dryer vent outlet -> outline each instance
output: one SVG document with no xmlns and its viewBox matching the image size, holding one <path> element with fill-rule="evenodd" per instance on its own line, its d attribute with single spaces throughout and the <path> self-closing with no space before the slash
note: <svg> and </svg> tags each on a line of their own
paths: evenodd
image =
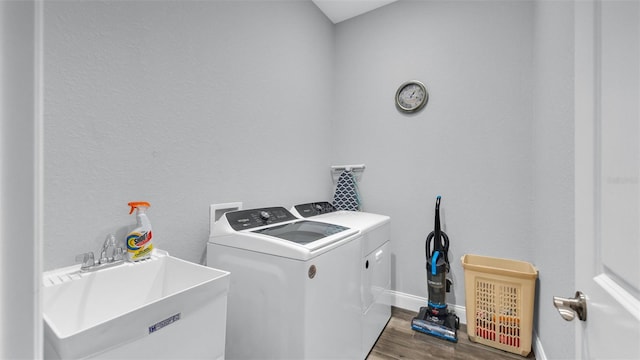
<svg viewBox="0 0 640 360">
<path fill-rule="evenodd" d="M 224 213 L 231 211 L 243 210 L 243 202 L 233 202 L 231 203 L 210 204 L 210 233 L 214 223 L 220 219 Z"/>
</svg>

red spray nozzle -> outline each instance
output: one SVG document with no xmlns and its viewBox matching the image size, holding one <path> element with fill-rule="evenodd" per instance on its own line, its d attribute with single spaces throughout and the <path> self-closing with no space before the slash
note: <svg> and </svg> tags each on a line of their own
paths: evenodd
<svg viewBox="0 0 640 360">
<path fill-rule="evenodd" d="M 129 202 L 128 205 L 130 206 L 130 210 L 129 214 L 132 214 L 134 210 L 135 209 L 139 207 L 146 207 L 146 208 L 150 207 L 150 203 L 142 201 L 138 201 L 136 202 Z"/>
</svg>

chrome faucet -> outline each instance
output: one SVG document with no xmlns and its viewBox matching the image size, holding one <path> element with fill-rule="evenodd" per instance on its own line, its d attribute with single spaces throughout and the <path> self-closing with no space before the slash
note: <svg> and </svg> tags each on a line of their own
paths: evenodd
<svg viewBox="0 0 640 360">
<path fill-rule="evenodd" d="M 76 256 L 76 262 L 80 262 L 82 263 L 81 267 L 81 271 L 87 271 L 96 265 L 95 264 L 94 256 L 93 252 L 88 252 L 86 253 L 80 254 Z"/>
<path fill-rule="evenodd" d="M 76 258 L 76 262 L 81 262 L 82 264 L 80 270 L 83 272 L 92 271 L 117 265 L 124 262 L 124 249 L 116 245 L 116 239 L 113 234 L 109 234 L 103 244 L 100 254 L 100 258 L 96 263 L 93 251 L 77 255 Z"/>
<path fill-rule="evenodd" d="M 123 260 L 123 247 L 117 247 L 116 243 L 116 239 L 113 234 L 109 234 L 105 240 L 101 251 L 101 255 L 99 261 L 100 264 L 104 264 L 109 263 L 120 260 Z"/>
</svg>

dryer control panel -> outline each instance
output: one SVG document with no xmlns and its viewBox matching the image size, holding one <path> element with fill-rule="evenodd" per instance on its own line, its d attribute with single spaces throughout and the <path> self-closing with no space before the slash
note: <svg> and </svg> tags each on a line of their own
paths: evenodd
<svg viewBox="0 0 640 360">
<path fill-rule="evenodd" d="M 249 229 L 263 226 L 298 219 L 283 207 L 271 207 L 269 208 L 263 208 L 244 210 L 229 212 L 225 214 L 228 222 L 233 229 L 237 231 Z"/>
<path fill-rule="evenodd" d="M 297 212 L 302 216 L 306 218 L 309 217 L 329 213 L 336 211 L 335 207 L 331 203 L 327 202 L 315 202 L 313 203 L 301 204 L 294 207 Z"/>
</svg>

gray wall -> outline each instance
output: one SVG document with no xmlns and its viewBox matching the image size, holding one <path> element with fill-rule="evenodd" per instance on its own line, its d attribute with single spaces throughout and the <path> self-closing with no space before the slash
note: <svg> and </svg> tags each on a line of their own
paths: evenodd
<svg viewBox="0 0 640 360">
<path fill-rule="evenodd" d="M 551 304 L 551 296 L 573 292 L 573 4 L 569 2 L 529 1 L 400 1 L 336 26 L 336 116 L 334 120 L 336 139 L 333 156 L 337 163 L 366 163 L 367 167 L 360 186 L 367 211 L 390 214 L 392 218 L 393 287 L 396 291 L 426 297 L 423 240 L 433 228 L 434 200 L 441 193 L 444 226 L 451 239 L 450 255 L 455 286 L 449 302 L 464 305 L 463 271 L 459 259 L 465 252 L 530 261 L 539 269 L 534 326 L 549 359 L 574 358 L 573 325 L 561 319 Z M 394 108 L 393 97 L 398 86 L 408 79 L 424 80 L 430 92 L 428 107 L 416 115 L 402 115 Z"/>
<path fill-rule="evenodd" d="M 0 1 L 0 359 L 32 359 L 41 357 L 41 318 L 39 305 L 40 269 L 40 251 L 39 244 L 41 219 L 39 211 L 41 191 L 39 145 L 40 128 L 38 79 L 39 71 L 39 55 L 37 51 L 39 46 L 38 5 L 33 1 Z"/>
<path fill-rule="evenodd" d="M 130 1 L 98 2 L 45 2 L 44 34 L 45 132 L 45 216 L 44 269 L 73 264 L 76 253 L 98 250 L 109 231 L 123 236 L 136 219 L 128 213 L 128 201 L 145 200 L 151 203 L 149 214 L 154 229 L 156 246 L 182 258 L 200 263 L 208 240 L 208 204 L 241 200 L 247 208 L 282 204 L 287 205 L 326 198 L 331 193 L 329 144 L 333 81 L 333 24 L 309 1 L 226 1 L 184 2 Z"/>
<path fill-rule="evenodd" d="M 435 196 L 442 195 L 441 208 L 444 228 L 451 240 L 449 253 L 455 285 L 450 301 L 464 306 L 464 283 L 460 257 L 467 252 L 532 261 L 531 226 L 532 92 L 532 5 L 528 2 L 401 1 L 338 25 L 336 32 L 336 116 L 334 122 L 336 137 L 333 155 L 337 162 L 364 162 L 367 167 L 360 187 L 366 210 L 388 214 L 392 217 L 393 286 L 397 291 L 426 297 L 424 240 L 433 227 Z M 403 115 L 394 108 L 394 93 L 400 83 L 417 78 L 425 83 L 430 93 L 429 103 L 424 110 L 414 115 Z"/>
<path fill-rule="evenodd" d="M 433 229 L 434 196 L 441 193 L 443 224 L 452 241 L 450 252 L 455 288 L 449 302 L 464 305 L 463 271 L 459 259 L 465 252 L 531 261 L 540 269 L 536 326 L 549 358 L 573 358 L 573 336 L 550 306 L 550 296 L 573 291 L 573 113 L 572 4 L 540 1 L 400 1 L 334 26 L 309 1 L 107 2 L 46 2 L 45 7 L 45 217 L 44 268 L 48 269 L 72 264 L 75 253 L 98 249 L 108 231 L 122 235 L 135 220 L 126 213 L 128 200 L 149 200 L 157 246 L 187 260 L 202 262 L 208 234 L 208 205 L 215 202 L 244 201 L 246 207 L 285 205 L 330 198 L 332 188 L 328 164 L 366 163 L 367 167 L 360 184 L 365 210 L 392 216 L 393 287 L 395 291 L 426 297 L 423 248 L 426 235 Z M 431 94 L 427 108 L 415 115 L 402 115 L 394 108 L 393 97 L 398 86 L 408 79 L 424 80 Z"/>
<path fill-rule="evenodd" d="M 574 11 L 572 2 L 546 1 L 537 1 L 535 7 L 534 66 L 533 147 L 534 151 L 533 168 L 534 211 L 533 216 L 533 253 L 539 272 L 538 303 L 535 320 L 538 334 L 544 346 L 545 352 L 550 359 L 571 359 L 575 357 L 574 323 L 563 320 L 552 305 L 552 296 L 571 296 L 575 290 L 574 279 L 574 91 Z"/>
</svg>

